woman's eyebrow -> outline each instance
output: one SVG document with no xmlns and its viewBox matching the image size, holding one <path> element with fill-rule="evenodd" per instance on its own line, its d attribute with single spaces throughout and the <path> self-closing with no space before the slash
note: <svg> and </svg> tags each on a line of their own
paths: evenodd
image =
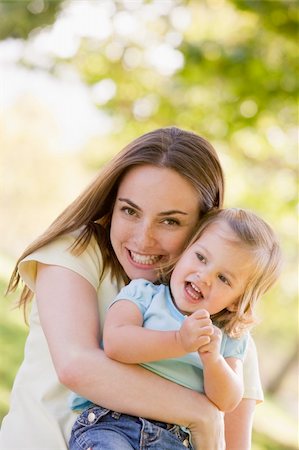
<svg viewBox="0 0 299 450">
<path fill-rule="evenodd" d="M 188 215 L 188 213 L 178 210 L 168 210 L 170 211 L 166 211 L 158 213 L 158 216 L 172 215 L 177 214 Z"/>
<path fill-rule="evenodd" d="M 141 208 L 134 203 L 130 200 L 126 198 L 120 198 L 117 200 L 128 203 L 129 205 L 138 210 L 141 211 Z"/>
<path fill-rule="evenodd" d="M 163 216 L 177 214 L 187 215 L 189 214 L 185 212 L 180 210 L 167 210 L 169 211 L 165 211 L 158 213 L 158 216 Z M 117 200 L 128 203 L 129 205 L 138 210 L 141 211 L 141 208 L 135 204 L 135 203 L 130 200 L 126 198 L 120 198 Z"/>
</svg>

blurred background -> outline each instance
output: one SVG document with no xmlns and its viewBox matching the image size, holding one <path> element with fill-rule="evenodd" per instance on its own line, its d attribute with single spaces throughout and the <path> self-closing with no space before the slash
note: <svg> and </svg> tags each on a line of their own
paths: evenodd
<svg viewBox="0 0 299 450">
<path fill-rule="evenodd" d="M 280 238 L 284 255 L 284 268 L 280 280 L 259 306 L 260 323 L 253 332 L 258 349 L 262 380 L 265 392 L 265 402 L 256 408 L 252 450 L 289 450 L 298 448 L 298 342 L 297 277 L 298 257 L 297 248 L 298 78 L 298 2 L 294 0 L 74 0 L 70 1 L 52 0 L 0 1 L 0 220 L 0 276 L 1 284 L 0 319 L 0 418 L 7 412 L 12 382 L 23 355 L 23 346 L 27 333 L 21 311 L 13 309 L 14 297 L 4 298 L 5 287 L 16 258 L 26 245 L 41 232 L 91 180 L 102 165 L 132 139 L 154 128 L 172 125 L 195 131 L 209 139 L 217 150 L 226 173 L 226 206 L 238 206 L 252 209 L 272 224 Z"/>
</svg>

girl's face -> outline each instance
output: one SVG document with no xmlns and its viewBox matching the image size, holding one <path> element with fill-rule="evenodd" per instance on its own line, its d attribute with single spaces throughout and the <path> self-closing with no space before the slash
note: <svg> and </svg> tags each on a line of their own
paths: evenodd
<svg viewBox="0 0 299 450">
<path fill-rule="evenodd" d="M 245 289 L 253 263 L 253 257 L 248 248 L 245 248 L 226 222 L 216 222 L 209 225 L 197 241 L 185 251 L 173 270 L 170 283 L 172 295 L 177 308 L 184 314 L 190 314 L 199 309 L 206 309 L 211 315 L 226 309 L 232 309 L 237 304 Z"/>
<path fill-rule="evenodd" d="M 118 259 L 124 270 L 130 279 L 143 278 L 153 282 L 157 279 L 157 269 L 161 263 L 180 255 L 186 242 L 198 221 L 199 215 L 199 196 L 192 184 L 172 169 L 157 167 L 153 165 L 135 166 L 129 170 L 121 181 L 117 194 L 112 216 L 110 237 L 113 248 Z"/>
</svg>

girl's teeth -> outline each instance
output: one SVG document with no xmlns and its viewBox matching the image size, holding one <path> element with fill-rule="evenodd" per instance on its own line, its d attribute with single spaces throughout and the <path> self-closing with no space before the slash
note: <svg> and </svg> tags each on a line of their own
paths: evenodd
<svg viewBox="0 0 299 450">
<path fill-rule="evenodd" d="M 195 291 L 200 292 L 200 291 L 195 284 L 191 283 L 191 286 Z"/>
<path fill-rule="evenodd" d="M 203 299 L 204 298 L 202 293 L 200 289 L 193 283 L 191 281 L 190 285 L 191 289 L 188 289 L 188 292 L 191 297 L 197 300 L 199 299 Z"/>
<path fill-rule="evenodd" d="M 135 253 L 131 251 L 131 256 L 134 262 L 139 263 L 137 264 L 152 265 L 154 264 L 160 260 L 160 256 L 152 255 L 142 255 Z"/>
</svg>

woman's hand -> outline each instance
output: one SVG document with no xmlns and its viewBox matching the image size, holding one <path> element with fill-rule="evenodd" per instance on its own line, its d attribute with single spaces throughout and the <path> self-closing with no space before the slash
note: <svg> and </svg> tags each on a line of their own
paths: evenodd
<svg viewBox="0 0 299 450">
<path fill-rule="evenodd" d="M 203 394 L 201 401 L 201 408 L 204 408 L 198 413 L 200 414 L 197 421 L 190 423 L 188 427 L 190 429 L 192 436 L 192 444 L 196 450 L 225 450 L 224 425 L 224 414 L 212 403 Z M 202 414 L 203 410 L 205 414 Z"/>
</svg>

